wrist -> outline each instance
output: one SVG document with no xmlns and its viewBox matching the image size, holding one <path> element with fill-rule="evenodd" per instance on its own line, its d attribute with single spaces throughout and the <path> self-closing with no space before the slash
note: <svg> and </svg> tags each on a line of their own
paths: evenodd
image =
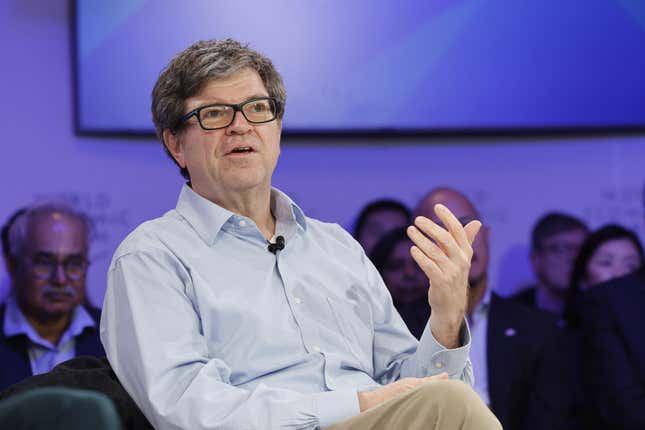
<svg viewBox="0 0 645 430">
<path fill-rule="evenodd" d="M 431 315 L 429 323 L 430 323 L 431 331 L 433 336 L 439 344 L 448 349 L 453 349 L 459 347 L 460 336 L 461 328 L 463 324 L 464 316 L 462 315 L 459 319 L 453 318 L 449 319 L 445 318 L 435 318 Z"/>
<path fill-rule="evenodd" d="M 444 314 L 436 313 L 433 311 L 430 316 L 429 320 L 432 327 L 445 332 L 459 331 L 463 323 L 466 314 L 462 312 L 450 314 Z"/>
</svg>

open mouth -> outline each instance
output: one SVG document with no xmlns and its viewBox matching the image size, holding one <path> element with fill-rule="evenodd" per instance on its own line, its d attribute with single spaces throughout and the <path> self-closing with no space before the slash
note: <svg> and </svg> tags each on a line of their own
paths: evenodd
<svg viewBox="0 0 645 430">
<path fill-rule="evenodd" d="M 245 146 L 247 147 L 238 147 L 233 149 L 229 154 L 241 154 L 250 153 L 254 152 L 254 151 L 251 147 Z"/>
</svg>

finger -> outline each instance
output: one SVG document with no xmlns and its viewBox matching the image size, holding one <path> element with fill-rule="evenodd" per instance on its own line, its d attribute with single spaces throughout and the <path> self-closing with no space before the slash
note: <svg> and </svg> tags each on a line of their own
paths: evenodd
<svg viewBox="0 0 645 430">
<path fill-rule="evenodd" d="M 424 379 L 428 381 L 440 379 L 439 380 L 445 379 L 449 379 L 449 375 L 445 372 L 442 372 L 442 373 L 435 375 L 430 376 L 425 378 Z"/>
<path fill-rule="evenodd" d="M 472 245 L 477 235 L 481 229 L 482 225 L 480 221 L 476 220 L 469 222 L 464 228 L 467 238 L 468 242 Z"/>
<path fill-rule="evenodd" d="M 421 231 L 430 237 L 444 252 L 450 259 L 458 255 L 462 255 L 463 253 L 461 249 L 450 232 L 443 228 L 433 221 L 423 216 L 417 216 L 414 221 L 415 226 Z"/>
<path fill-rule="evenodd" d="M 416 246 L 412 246 L 410 250 L 411 255 L 417 264 L 426 275 L 429 280 L 430 284 L 439 279 L 443 276 L 443 273 L 438 265 L 430 258 L 425 254 Z"/>
<path fill-rule="evenodd" d="M 433 207 L 435 213 L 446 227 L 460 248 L 465 251 L 470 245 L 465 231 L 461 223 L 449 209 L 444 204 L 437 204 Z"/>
<path fill-rule="evenodd" d="M 414 226 L 409 226 L 406 232 L 408 236 L 417 248 L 425 254 L 429 258 L 436 262 L 439 266 L 448 264 L 449 260 L 444 251 L 434 243 L 417 228 Z"/>
</svg>

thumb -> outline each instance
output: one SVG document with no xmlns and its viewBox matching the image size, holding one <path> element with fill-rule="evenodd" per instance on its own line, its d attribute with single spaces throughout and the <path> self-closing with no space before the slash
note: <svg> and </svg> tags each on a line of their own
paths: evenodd
<svg viewBox="0 0 645 430">
<path fill-rule="evenodd" d="M 482 226 L 481 222 L 477 220 L 476 220 L 469 222 L 464 228 L 469 244 L 473 243 L 476 236 L 480 230 Z"/>
</svg>

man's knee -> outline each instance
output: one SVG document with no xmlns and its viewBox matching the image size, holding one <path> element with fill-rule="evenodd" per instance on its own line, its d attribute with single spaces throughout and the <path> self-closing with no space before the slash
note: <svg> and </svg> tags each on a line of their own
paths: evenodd
<svg viewBox="0 0 645 430">
<path fill-rule="evenodd" d="M 416 398 L 425 405 L 433 405 L 435 408 L 419 408 L 419 410 L 425 410 L 434 416 L 445 414 L 450 416 L 457 421 L 465 424 L 463 428 L 477 428 L 489 430 L 502 430 L 500 423 L 480 398 L 470 385 L 458 380 L 436 380 L 423 385 L 417 389 Z"/>
<path fill-rule="evenodd" d="M 437 380 L 426 383 L 422 385 L 417 389 L 421 396 L 431 399 L 441 399 L 450 402 L 459 402 L 470 399 L 474 397 L 478 399 L 477 395 L 469 385 L 459 380 L 450 380 Z"/>
</svg>

